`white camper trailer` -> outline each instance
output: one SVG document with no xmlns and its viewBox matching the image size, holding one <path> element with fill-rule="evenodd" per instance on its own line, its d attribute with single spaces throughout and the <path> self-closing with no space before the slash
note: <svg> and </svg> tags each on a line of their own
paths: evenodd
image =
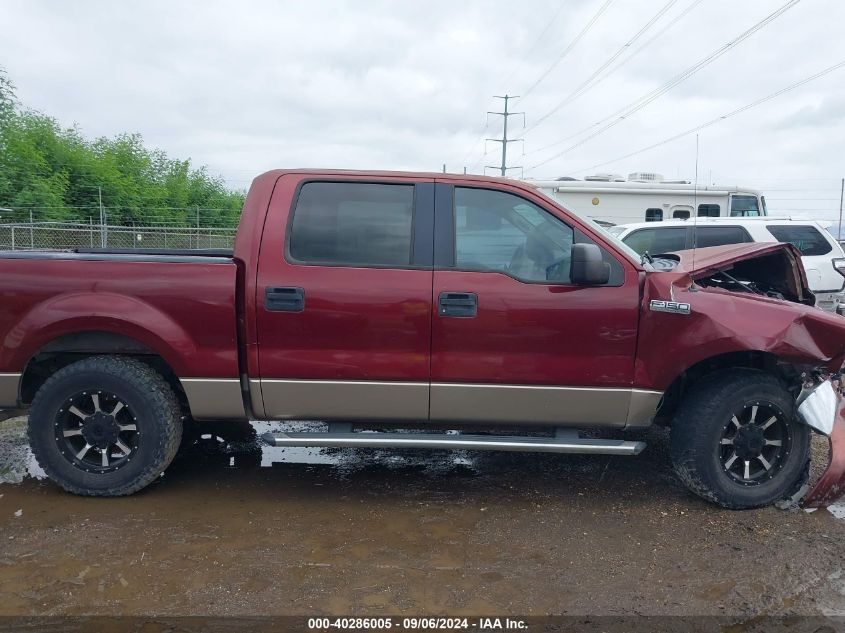
<svg viewBox="0 0 845 633">
<path fill-rule="evenodd" d="M 525 180 L 573 211 L 601 223 L 618 224 L 637 222 L 688 219 L 696 215 L 700 217 L 754 217 L 767 215 L 765 199 L 759 191 L 746 187 L 705 184 L 696 185 L 688 181 L 668 181 L 658 174 L 637 172 L 628 175 L 627 179 L 618 175 L 603 174 L 579 180 L 568 178 L 549 181 Z"/>
</svg>

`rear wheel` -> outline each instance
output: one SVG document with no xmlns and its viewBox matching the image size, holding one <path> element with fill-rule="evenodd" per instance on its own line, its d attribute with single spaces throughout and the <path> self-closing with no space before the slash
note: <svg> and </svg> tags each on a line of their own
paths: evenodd
<svg viewBox="0 0 845 633">
<path fill-rule="evenodd" d="M 112 356 L 90 357 L 64 367 L 45 382 L 37 392 L 30 412 L 28 432 L 30 444 L 36 459 L 47 475 L 67 491 L 82 495 L 99 496 L 116 496 L 134 493 L 155 480 L 171 462 L 178 448 L 182 430 L 180 409 L 175 394 L 161 375 L 145 364 L 135 359 Z"/>
<path fill-rule="evenodd" d="M 695 493 L 724 507 L 738 509 L 768 505 L 792 494 L 805 481 L 809 457 L 810 429 L 796 418 L 794 400 L 781 382 L 771 375 L 751 369 L 735 369 L 716 373 L 705 377 L 689 390 L 680 405 L 671 429 L 670 448 L 674 467 L 681 480 Z"/>
</svg>

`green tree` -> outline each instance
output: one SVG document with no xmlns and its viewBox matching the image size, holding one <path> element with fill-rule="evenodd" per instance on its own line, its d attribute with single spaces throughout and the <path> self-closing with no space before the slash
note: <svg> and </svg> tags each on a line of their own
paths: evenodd
<svg viewBox="0 0 845 633">
<path fill-rule="evenodd" d="M 0 67 L 0 206 L 15 209 L 15 217 L 1 219 L 28 220 L 30 211 L 40 220 L 86 221 L 98 213 L 99 192 L 108 211 L 110 223 L 134 224 L 140 226 L 149 224 L 196 225 L 198 209 L 202 226 L 231 227 L 237 224 L 245 192 L 229 190 L 222 179 L 210 175 L 205 167 L 193 168 L 189 160 L 170 159 L 163 151 L 146 148 L 140 134 L 123 133 L 112 138 L 86 139 L 77 127 L 63 128 L 54 118 L 21 106 L 16 99 L 14 85 Z"/>
</svg>

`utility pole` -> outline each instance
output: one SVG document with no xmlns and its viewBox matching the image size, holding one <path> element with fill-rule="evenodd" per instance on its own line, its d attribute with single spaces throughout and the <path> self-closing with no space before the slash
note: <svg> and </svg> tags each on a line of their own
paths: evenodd
<svg viewBox="0 0 845 633">
<path fill-rule="evenodd" d="M 502 96 L 495 95 L 494 98 L 502 99 L 504 102 L 503 112 L 487 112 L 488 116 L 491 114 L 503 117 L 503 135 L 501 139 L 484 139 L 487 141 L 497 142 L 502 144 L 501 159 L 501 166 L 485 166 L 485 169 L 499 169 L 501 176 L 506 176 L 508 169 L 521 169 L 521 167 L 507 167 L 507 151 L 508 143 L 521 141 L 524 139 L 508 139 L 508 120 L 510 116 L 523 115 L 523 128 L 525 124 L 525 116 L 524 112 L 509 112 L 508 107 L 508 101 L 519 97 L 516 95 L 506 95 Z"/>
</svg>

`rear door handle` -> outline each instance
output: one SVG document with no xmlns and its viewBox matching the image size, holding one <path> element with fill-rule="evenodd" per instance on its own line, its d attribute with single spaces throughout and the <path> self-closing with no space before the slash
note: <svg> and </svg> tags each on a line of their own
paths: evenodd
<svg viewBox="0 0 845 633">
<path fill-rule="evenodd" d="M 475 293 L 444 292 L 439 295 L 438 306 L 440 316 L 467 317 L 477 317 L 477 297 Z"/>
<path fill-rule="evenodd" d="M 269 311 L 303 312 L 305 305 L 305 298 L 304 289 L 300 287 L 267 287 L 265 290 L 265 308 Z"/>
</svg>

